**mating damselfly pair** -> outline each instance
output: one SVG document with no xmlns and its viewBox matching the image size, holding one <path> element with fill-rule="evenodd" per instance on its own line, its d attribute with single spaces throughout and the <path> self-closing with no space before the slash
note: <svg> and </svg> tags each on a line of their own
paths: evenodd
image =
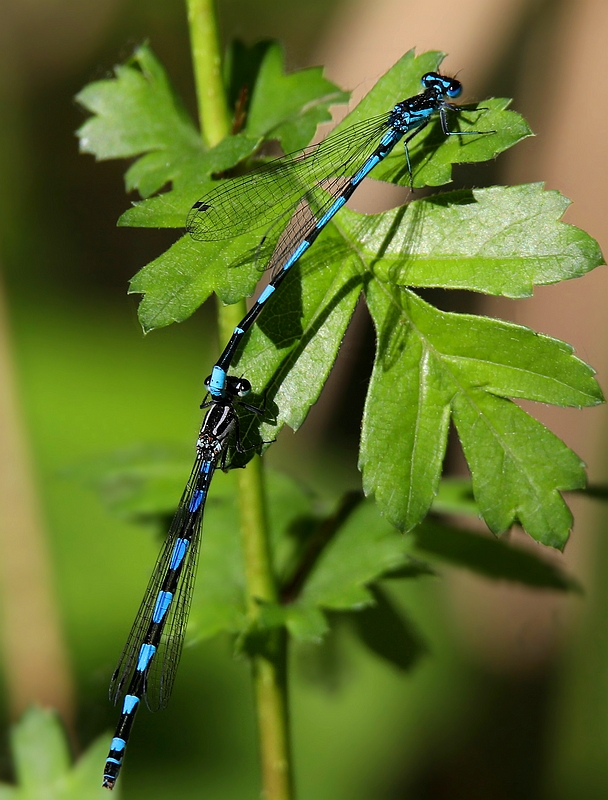
<svg viewBox="0 0 608 800">
<path fill-rule="evenodd" d="M 247 379 L 227 375 L 240 343 L 286 275 L 365 178 L 403 139 L 407 170 L 413 186 L 409 142 L 437 116 L 444 136 L 485 134 L 492 131 L 452 131 L 448 125 L 448 113 L 463 110 L 450 102 L 463 92 L 460 81 L 430 71 L 422 76 L 423 91 L 395 105 L 389 114 L 356 124 L 312 147 L 272 161 L 240 177 L 221 182 L 217 188 L 195 203 L 188 216 L 186 227 L 194 239 L 205 241 L 227 239 L 251 230 L 265 230 L 260 252 L 269 252 L 268 267 L 272 270 L 269 284 L 237 327 L 206 381 L 210 399 L 201 407 L 208 407 L 196 444 L 196 459 L 111 684 L 110 697 L 115 703 L 122 699 L 122 711 L 104 770 L 103 786 L 113 789 L 122 765 L 134 718 L 143 699 L 152 710 L 166 706 L 172 689 L 184 639 L 195 576 L 205 502 L 215 468 L 226 468 L 228 447 L 231 440 L 240 448 L 238 406 L 256 412 L 260 411 L 243 400 L 251 388 Z"/>
</svg>

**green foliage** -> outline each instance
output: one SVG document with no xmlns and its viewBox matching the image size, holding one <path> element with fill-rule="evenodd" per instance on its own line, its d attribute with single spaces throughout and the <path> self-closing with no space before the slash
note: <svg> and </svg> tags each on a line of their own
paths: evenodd
<svg viewBox="0 0 608 800">
<path fill-rule="evenodd" d="M 558 546 L 564 544 L 572 519 L 556 489 L 575 489 L 584 484 L 583 464 L 564 444 L 507 398 L 516 397 L 578 406 L 599 400 L 591 369 L 572 356 L 571 348 L 519 326 L 484 318 L 450 314 L 433 309 L 414 294 L 396 291 L 390 295 L 374 287 L 367 299 L 379 333 L 379 347 L 365 410 L 360 461 L 366 489 L 373 492 L 396 525 L 408 531 L 426 514 L 438 486 L 447 440 L 449 418 L 452 414 L 472 474 L 475 496 L 489 528 L 499 534 L 518 519 L 530 534 L 543 543 Z M 388 465 L 382 457 L 391 443 L 394 459 Z M 500 481 L 487 478 L 500 475 Z"/>
<path fill-rule="evenodd" d="M 430 518 L 414 529 L 411 536 L 403 537 L 379 512 L 375 503 L 359 494 L 348 495 L 334 507 L 322 506 L 308 490 L 284 475 L 269 470 L 266 477 L 274 567 L 279 587 L 280 603 L 263 605 L 258 625 L 269 628 L 284 624 L 296 639 L 318 642 L 328 631 L 328 614 L 335 612 L 356 613 L 368 609 L 366 620 L 355 624 L 355 633 L 370 647 L 370 621 L 408 626 L 384 595 L 381 582 L 393 579 L 411 579 L 435 575 L 446 562 L 485 576 L 558 591 L 581 590 L 577 582 L 537 553 L 461 528 L 455 528 Z M 203 539 L 189 628 L 189 640 L 205 639 L 224 631 L 242 637 L 249 634 L 242 557 L 238 531 L 238 512 L 234 503 L 234 473 L 216 473 L 205 511 Z M 135 521 L 157 517 L 163 522 L 173 512 L 191 465 L 187 454 L 146 447 L 143 451 L 131 450 L 78 467 L 79 478 L 98 491 L 113 510 Z M 398 647 L 394 658 L 398 666 L 408 659 Z M 460 484 L 457 489 L 459 498 L 468 488 Z M 449 485 L 440 494 L 448 494 L 457 488 Z M 452 500 L 451 511 L 463 507 Z"/>
<path fill-rule="evenodd" d="M 423 520 L 430 508 L 479 512 L 496 535 L 518 522 L 538 541 L 562 549 L 571 526 L 571 515 L 559 492 L 584 486 L 584 466 L 571 450 L 512 401 L 523 399 L 579 408 L 603 402 L 591 368 L 575 357 L 570 346 L 518 325 L 436 309 L 413 291 L 422 287 L 454 288 L 507 297 L 530 297 L 535 286 L 581 276 L 603 262 L 598 246 L 587 234 L 560 221 L 569 201 L 534 184 L 438 194 L 371 217 L 342 210 L 280 287 L 281 299 L 270 303 L 237 355 L 238 371 L 248 377 L 275 417 L 272 423 L 244 422 L 254 442 L 273 440 L 284 423 L 297 430 L 322 389 L 360 296 L 363 292 L 377 332 L 377 354 L 364 413 L 360 459 L 365 493 L 375 495 L 377 506 L 360 498 L 319 514 L 308 495 L 285 479 L 269 478 L 275 570 L 283 590 L 282 603 L 261 607 L 259 625 L 286 625 L 295 638 L 319 640 L 327 629 L 327 613 L 349 613 L 374 608 L 399 625 L 378 581 L 435 572 L 425 561 L 449 561 L 489 576 L 560 590 L 577 588 L 574 581 L 529 552 L 458 529 Z M 122 215 L 119 225 L 183 228 L 191 204 L 218 183 L 261 162 L 264 142 L 277 141 L 285 151 L 306 146 L 319 122 L 329 120 L 329 106 L 349 99 L 316 69 L 285 75 L 281 50 L 269 42 L 248 49 L 239 44 L 231 50 L 226 79 L 235 111 L 235 134 L 208 151 L 175 98 L 164 71 L 147 46 L 138 49 L 128 64 L 116 68 L 115 78 L 91 84 L 77 98 L 93 115 L 79 131 L 82 149 L 101 158 L 136 157 L 126 176 L 127 190 L 137 189 L 143 199 Z M 214 292 L 227 304 L 251 293 L 261 275 L 253 257 L 261 235 L 259 231 L 223 241 L 197 242 L 185 235 L 135 276 L 130 289 L 144 295 L 138 312 L 145 331 L 186 319 Z M 205 535 L 191 627 L 200 638 L 223 630 L 246 634 L 243 574 L 234 507 L 228 500 L 232 478 L 217 475 L 205 515 Z M 490 160 L 531 133 L 524 120 L 500 98 L 449 116 L 451 130 L 487 132 L 478 136 L 445 136 L 437 122 L 427 127 L 409 143 L 415 186 L 441 186 L 451 180 L 452 164 Z M 171 514 L 188 470 L 170 459 L 135 455 L 105 476 L 104 490 L 118 512 L 134 517 Z M 420 91 L 420 75 L 439 66 L 442 54 L 404 55 L 331 135 L 390 110 L 394 104 Z M 450 419 L 458 431 L 472 475 L 472 485 L 442 485 L 440 479 Z M 373 177 L 401 185 L 410 183 L 402 148 L 398 148 L 374 170 Z M 369 626 L 360 623 L 360 639 L 375 649 Z M 407 655 L 379 653 L 403 668 Z M 392 526 L 414 534 L 403 539 Z"/>
<path fill-rule="evenodd" d="M 13 729 L 11 735 L 11 748 L 17 781 L 17 787 L 0 784 L 0 800 L 98 800 L 107 797 L 107 791 L 101 787 L 99 764 L 104 759 L 109 743 L 109 737 L 100 737 L 72 767 L 68 742 L 61 724 L 53 711 L 31 708 Z"/>
<path fill-rule="evenodd" d="M 269 47 L 261 64 L 247 116 L 245 130 L 250 136 L 279 141 L 285 153 L 306 146 L 314 135 L 318 124 L 331 121 L 329 106 L 348 101 L 349 94 L 339 90 L 335 85 L 323 78 L 322 68 L 312 68 L 289 75 L 284 74 L 284 57 L 280 47 L 274 44 Z"/>
</svg>

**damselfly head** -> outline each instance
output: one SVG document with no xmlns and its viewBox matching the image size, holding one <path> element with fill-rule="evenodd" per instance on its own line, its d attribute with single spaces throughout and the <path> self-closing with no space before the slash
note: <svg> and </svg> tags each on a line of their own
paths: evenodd
<svg viewBox="0 0 608 800">
<path fill-rule="evenodd" d="M 457 98 L 462 92 L 462 84 L 456 79 L 441 75 L 435 72 L 431 72 L 424 74 L 421 80 L 422 84 L 425 88 L 438 88 L 450 98 Z"/>
</svg>

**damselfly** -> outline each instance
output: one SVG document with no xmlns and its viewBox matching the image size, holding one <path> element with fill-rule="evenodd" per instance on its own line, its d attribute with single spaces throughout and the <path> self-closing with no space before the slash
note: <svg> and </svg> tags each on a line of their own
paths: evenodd
<svg viewBox="0 0 608 800">
<path fill-rule="evenodd" d="M 115 704 L 122 698 L 122 710 L 104 769 L 103 786 L 112 790 L 118 777 L 136 713 L 143 698 L 152 711 L 166 706 L 171 693 L 182 649 L 194 585 L 205 501 L 214 472 L 217 467 L 225 468 L 229 442 L 234 439 L 240 451 L 239 423 L 235 408 L 237 402 L 248 410 L 259 413 L 258 409 L 243 402 L 251 387 L 247 379 L 230 377 L 222 399 L 213 398 L 201 407 L 209 407 L 202 424 L 196 444 L 196 459 L 161 551 L 110 686 L 110 698 Z"/>
<path fill-rule="evenodd" d="M 263 240 L 272 242 L 270 262 L 271 280 L 251 309 L 235 329 L 229 342 L 214 367 L 208 380 L 211 397 L 222 398 L 226 391 L 227 372 L 242 337 L 252 325 L 289 270 L 312 244 L 322 230 L 353 193 L 370 171 L 386 157 L 403 137 L 408 174 L 412 185 L 412 171 L 408 143 L 428 125 L 433 115 L 438 114 L 443 132 L 446 136 L 484 134 L 494 131 L 451 131 L 448 126 L 447 111 L 460 112 L 463 108 L 446 101 L 462 94 L 462 84 L 456 79 L 429 72 L 422 76 L 423 92 L 395 105 L 390 113 L 349 127 L 343 132 L 305 150 L 276 159 L 245 175 L 226 181 L 194 204 L 187 218 L 187 228 L 194 239 L 205 241 L 227 239 L 248 231 L 271 226 Z"/>
</svg>

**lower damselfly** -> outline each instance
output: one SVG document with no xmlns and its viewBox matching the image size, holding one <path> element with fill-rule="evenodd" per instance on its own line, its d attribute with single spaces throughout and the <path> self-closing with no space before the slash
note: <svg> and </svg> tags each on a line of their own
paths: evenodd
<svg viewBox="0 0 608 800">
<path fill-rule="evenodd" d="M 196 443 L 196 458 L 188 481 L 182 495 L 121 657 L 112 677 L 109 697 L 115 704 L 122 701 L 122 709 L 104 769 L 103 786 L 109 789 L 114 787 L 123 763 L 126 748 L 137 711 L 143 700 L 151 711 L 165 707 L 171 694 L 182 649 L 192 596 L 201 537 L 204 507 L 213 475 L 217 467 L 225 469 L 229 445 L 232 440 L 237 450 L 242 453 L 239 435 L 239 421 L 235 408 L 236 403 L 258 414 L 259 410 L 241 400 L 252 390 L 247 379 L 230 377 L 225 397 L 219 400 L 213 398 L 200 407 L 208 407 Z"/>
</svg>

